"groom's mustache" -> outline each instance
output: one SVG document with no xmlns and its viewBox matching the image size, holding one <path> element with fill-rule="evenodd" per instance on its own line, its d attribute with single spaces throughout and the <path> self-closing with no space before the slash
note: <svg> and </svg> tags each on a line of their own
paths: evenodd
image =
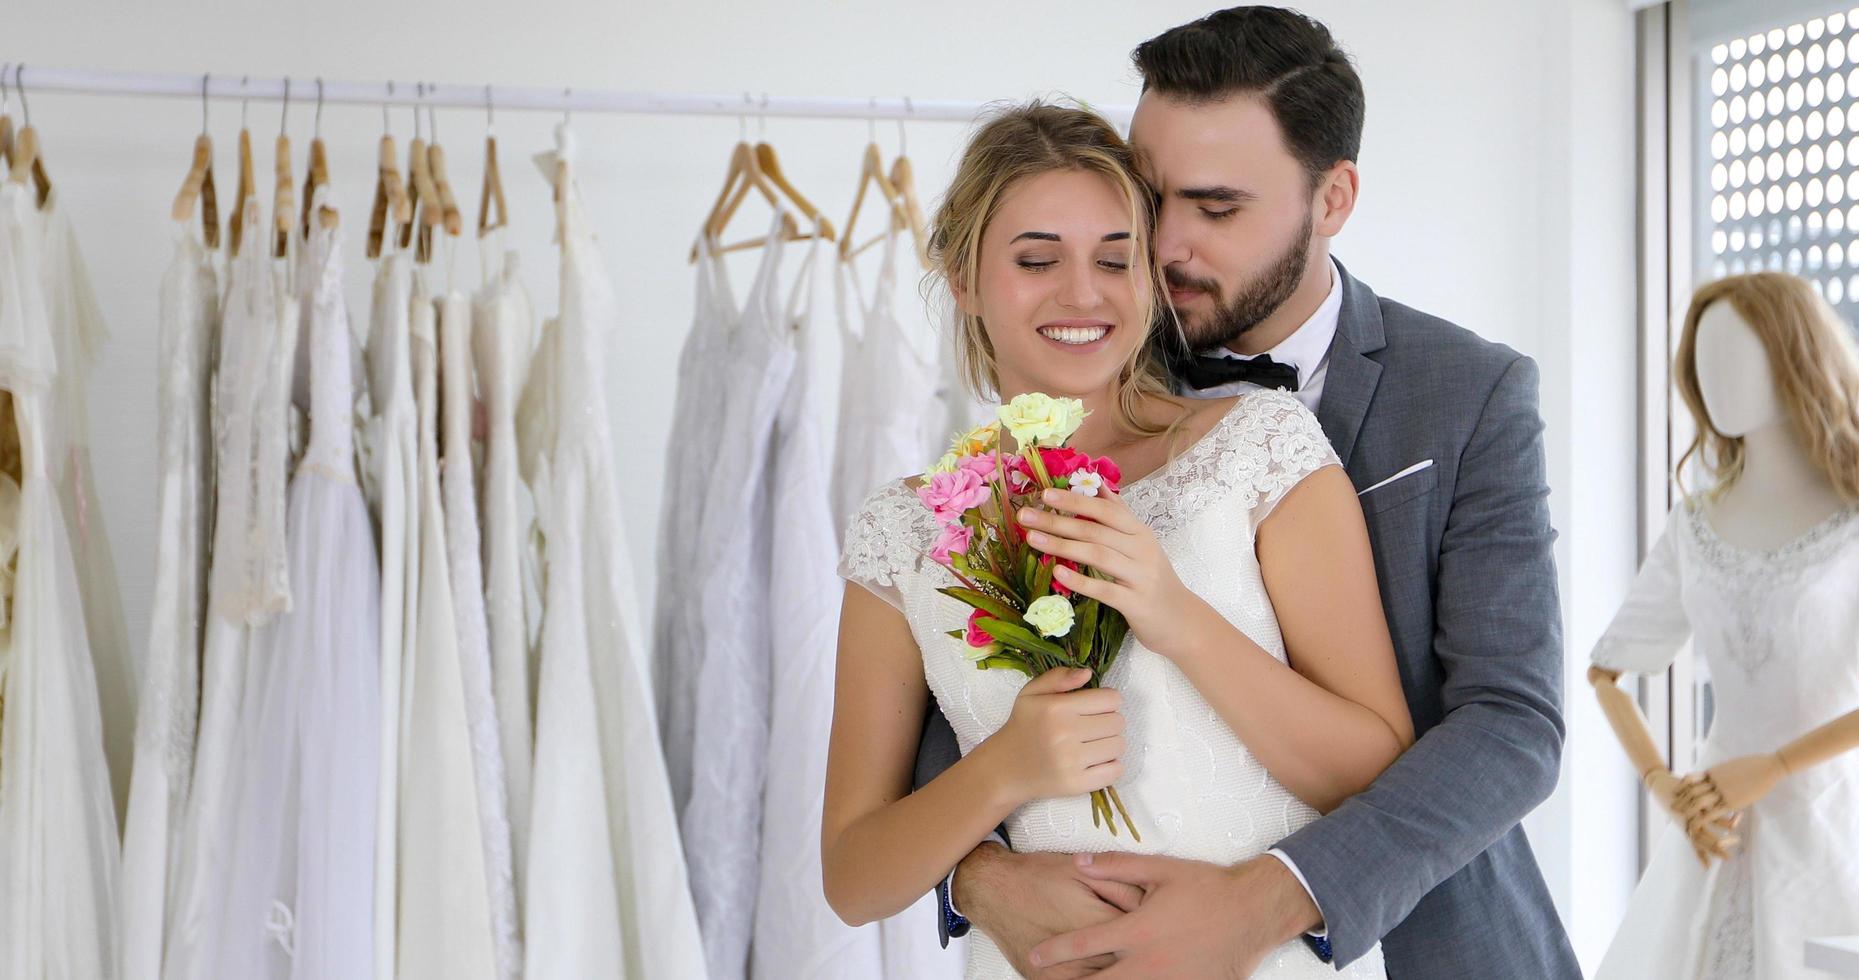
<svg viewBox="0 0 1859 980">
<path fill-rule="evenodd" d="M 1203 292 L 1217 300 L 1220 295 L 1219 286 L 1214 280 L 1194 278 L 1174 268 L 1170 267 L 1163 270 L 1163 277 L 1168 288 L 1176 290 L 1189 290 Z"/>
</svg>

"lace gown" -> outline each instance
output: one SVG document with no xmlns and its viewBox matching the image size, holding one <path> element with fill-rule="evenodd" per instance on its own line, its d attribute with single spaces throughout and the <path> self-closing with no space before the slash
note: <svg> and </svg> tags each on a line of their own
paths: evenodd
<svg viewBox="0 0 1859 980">
<path fill-rule="evenodd" d="M 486 617 L 471 434 L 475 402 L 471 373 L 471 306 L 463 294 L 452 290 L 440 305 L 440 369 L 443 455 L 440 477 L 444 502 L 449 573 L 474 772 L 479 829 L 488 894 L 491 934 L 496 956 L 497 977 L 513 980 L 520 972 L 522 955 L 517 923 L 503 752 L 492 686 L 490 650 Z"/>
<path fill-rule="evenodd" d="M 1593 663 L 1616 670 L 1654 674 L 1667 668 L 1688 638 L 1709 667 L 1716 713 L 1697 765 L 1702 769 L 1734 757 L 1772 751 L 1859 705 L 1859 508 L 1842 511 L 1787 546 L 1762 553 L 1741 549 L 1719 539 L 1699 505 L 1686 502 L 1674 511 L 1619 613 L 1594 650 Z M 1811 937 L 1859 935 L 1859 755 L 1851 752 L 1783 779 L 1770 794 L 1744 812 L 1736 856 L 1700 868 L 1680 826 L 1668 825 L 1597 977 L 1721 980 L 1802 975 L 1805 940 Z"/>
<path fill-rule="evenodd" d="M 1318 816 L 1271 777 L 1174 664 L 1130 638 L 1105 683 L 1123 694 L 1127 749 L 1119 793 L 1144 836 L 1141 843 L 1094 826 L 1087 796 L 1031 801 L 1008 817 L 1010 838 L 1016 851 L 1069 852 L 1120 850 L 1231 864 L 1257 856 Z M 1150 476 L 1127 485 L 1122 496 L 1135 514 L 1154 530 L 1183 582 L 1270 654 L 1283 661 L 1286 651 L 1255 554 L 1255 530 L 1280 500 L 1307 475 L 1338 462 L 1315 417 L 1289 394 L 1261 390 L 1244 395 L 1206 436 Z M 1016 670 L 979 670 L 965 658 L 962 641 L 945 635 L 965 622 L 969 607 L 935 591 L 955 579 L 926 555 L 938 532 L 933 517 L 906 485 L 896 482 L 874 492 L 849 526 L 840 572 L 902 610 L 923 653 L 925 676 L 965 755 L 1004 725 L 1027 678 Z M 1299 940 L 1273 952 L 1254 976 L 1278 980 L 1384 976 L 1378 948 L 1340 972 L 1323 963 Z M 1017 976 L 993 942 L 978 931 L 972 933 L 968 977 L 991 980 Z"/>
<path fill-rule="evenodd" d="M 131 657 L 116 571 L 91 464 L 88 413 L 88 376 L 107 339 L 107 329 L 69 218 L 55 187 L 42 208 L 28 216 L 41 224 L 46 305 L 57 360 L 53 407 L 62 433 L 63 459 L 56 464 L 60 502 L 66 522 L 102 707 L 105 744 L 118 822 L 124 820 L 134 751 L 137 676 Z"/>
<path fill-rule="evenodd" d="M 122 977 L 126 980 L 160 980 L 170 866 L 176 866 L 192 769 L 197 725 L 210 518 L 212 430 L 209 408 L 210 361 L 219 312 L 215 267 L 191 221 L 176 228 L 176 247 L 161 290 L 158 444 L 161 470 L 156 489 L 158 533 L 149 645 L 143 670 L 136 735 L 136 754 L 123 847 L 122 932 Z"/>
<path fill-rule="evenodd" d="M 370 975 L 375 965 L 372 943 L 379 748 L 379 647 L 380 583 L 372 525 L 355 473 L 352 363 L 355 351 L 344 303 L 339 229 L 313 228 L 304 255 L 300 318 L 309 350 L 309 434 L 306 450 L 290 481 L 287 526 L 291 606 L 255 637 L 240 715 L 238 756 L 233 769 L 227 870 L 215 937 L 207 945 L 216 964 L 211 977 L 341 980 Z M 311 208 L 320 210 L 329 190 L 319 187 Z"/>
<path fill-rule="evenodd" d="M 226 829 L 235 798 L 229 795 L 229 774 L 237 757 L 238 725 L 252 647 L 263 626 L 289 605 L 283 498 L 289 435 L 282 399 L 289 397 L 289 368 L 297 331 L 298 307 L 264 247 L 251 244 L 229 264 L 213 398 L 215 512 L 200 695 L 199 726 L 178 864 L 174 869 L 164 957 L 165 976 L 179 980 L 215 977 L 210 934 L 229 861 Z M 244 219 L 246 228 L 261 228 L 258 202 L 248 201 Z"/>
<path fill-rule="evenodd" d="M 485 285 L 473 300 L 473 337 L 478 383 L 489 427 L 484 452 L 482 514 L 485 602 L 495 706 L 503 756 L 515 901 L 512 907 L 520 913 L 530 799 L 533 734 L 533 659 L 524 554 L 533 523 L 533 504 L 520 476 L 516 432 L 516 402 L 519 383 L 526 373 L 534 345 L 535 323 L 517 267 L 516 252 L 497 254 L 501 268 L 486 270 Z M 497 241 L 481 240 L 480 247 L 495 255 L 502 234 Z"/>
<path fill-rule="evenodd" d="M 553 407 L 538 438 L 550 448 L 532 480 L 545 547 L 546 575 L 528 883 L 525 893 L 525 976 L 532 980 L 623 977 L 643 979 L 703 977 L 704 960 L 659 737 L 638 603 L 620 508 L 605 373 L 609 343 L 620 341 L 617 305 L 570 174 L 562 188 L 560 315 L 544 333 L 529 384 L 544 378 Z M 557 159 L 573 167 L 572 133 L 560 126 L 557 152 L 541 161 L 552 176 Z"/>
<path fill-rule="evenodd" d="M 27 185 L 0 184 L 0 387 L 8 397 L 0 414 L 7 477 L 20 487 L 11 531 L 16 535 L 10 613 L 0 631 L 0 980 L 91 980 L 115 975 L 118 854 L 117 824 L 104 748 L 97 673 L 93 666 L 73 552 L 59 505 L 57 483 L 69 451 L 57 393 L 58 360 L 42 270 L 36 201 Z"/>
</svg>

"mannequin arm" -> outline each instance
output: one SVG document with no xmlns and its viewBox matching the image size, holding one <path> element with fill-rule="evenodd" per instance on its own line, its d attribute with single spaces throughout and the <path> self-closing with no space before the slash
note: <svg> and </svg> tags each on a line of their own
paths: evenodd
<svg viewBox="0 0 1859 980">
<path fill-rule="evenodd" d="M 1598 665 L 1588 669 L 1588 678 L 1595 691 L 1604 714 L 1631 762 L 1644 782 L 1654 773 L 1666 769 L 1665 762 L 1654 741 L 1648 723 L 1635 700 L 1617 685 L 1621 673 Z"/>
<path fill-rule="evenodd" d="M 1695 784 L 1686 786 L 1680 793 L 1678 803 L 1694 821 L 1722 820 L 1728 815 L 1746 808 L 1766 796 L 1780 780 L 1859 747 L 1859 710 L 1854 710 L 1814 729 L 1771 754 L 1747 756 L 1728 760 L 1713 767 Z"/>
<path fill-rule="evenodd" d="M 1787 773 L 1795 774 L 1859 747 L 1859 710 L 1855 710 L 1813 730 L 1778 750 L 1777 755 Z"/>
<path fill-rule="evenodd" d="M 1697 811 L 1680 805 L 1685 793 L 1705 780 L 1697 774 L 1680 778 L 1668 769 L 1653 739 L 1649 725 L 1635 700 L 1617 685 L 1621 672 L 1599 666 L 1591 666 L 1587 674 L 1604 714 L 1647 789 L 1669 815 L 1685 823 L 1687 834 L 1701 863 L 1708 863 L 1708 855 L 1725 856 L 1739 840 L 1726 834 L 1734 826 L 1730 814 L 1699 818 Z"/>
</svg>

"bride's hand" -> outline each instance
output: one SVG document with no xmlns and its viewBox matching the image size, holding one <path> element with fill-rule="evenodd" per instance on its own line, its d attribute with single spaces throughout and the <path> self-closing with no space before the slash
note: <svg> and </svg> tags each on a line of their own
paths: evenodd
<svg viewBox="0 0 1859 980">
<path fill-rule="evenodd" d="M 1062 565 L 1055 569 L 1054 581 L 1081 595 L 1097 599 L 1122 613 L 1135 637 L 1153 651 L 1168 657 L 1188 644 L 1213 610 L 1179 580 L 1169 559 L 1150 528 L 1137 519 L 1117 495 L 1105 489 L 1096 498 L 1067 490 L 1047 489 L 1040 499 L 1057 512 L 1025 508 L 1018 517 L 1029 528 L 1028 543 L 1042 552 L 1092 568 L 1109 579 L 1088 577 Z"/>
<path fill-rule="evenodd" d="M 1111 689 L 1078 690 L 1091 679 L 1089 670 L 1077 668 L 1054 668 L 1028 682 L 1018 694 L 1008 721 L 977 750 L 996 760 L 1015 806 L 1030 800 L 1084 795 L 1111 785 L 1122 776 L 1125 720 L 1119 711 L 1122 697 Z"/>
</svg>

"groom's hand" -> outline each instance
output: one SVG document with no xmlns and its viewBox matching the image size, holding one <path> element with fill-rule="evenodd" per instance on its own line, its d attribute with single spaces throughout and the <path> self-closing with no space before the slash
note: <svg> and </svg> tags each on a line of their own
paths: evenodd
<svg viewBox="0 0 1859 980">
<path fill-rule="evenodd" d="M 955 904 L 976 928 L 990 937 L 1020 974 L 1032 980 L 1067 980 L 1092 974 L 1115 962 L 1111 956 L 1084 957 L 1036 970 L 1027 956 L 1034 946 L 1062 933 L 1108 922 L 1140 903 L 1142 891 L 1130 885 L 1087 877 L 1074 863 L 1072 855 L 1060 853 L 1016 853 L 989 841 L 976 848 L 961 864 L 955 877 Z"/>
<path fill-rule="evenodd" d="M 1269 952 L 1320 924 L 1319 913 L 1308 894 L 1280 860 L 1264 855 L 1231 868 L 1211 863 L 1122 853 L 1077 856 L 1078 870 L 1092 878 L 1135 886 L 1146 893 L 1138 908 L 1124 916 L 1045 941 L 1033 950 L 1032 961 L 1045 967 L 1114 956 L 1117 962 L 1100 973 L 1101 980 L 1126 980 L 1130 978 L 1208 977 L 1241 980 L 1252 975 Z"/>
</svg>

